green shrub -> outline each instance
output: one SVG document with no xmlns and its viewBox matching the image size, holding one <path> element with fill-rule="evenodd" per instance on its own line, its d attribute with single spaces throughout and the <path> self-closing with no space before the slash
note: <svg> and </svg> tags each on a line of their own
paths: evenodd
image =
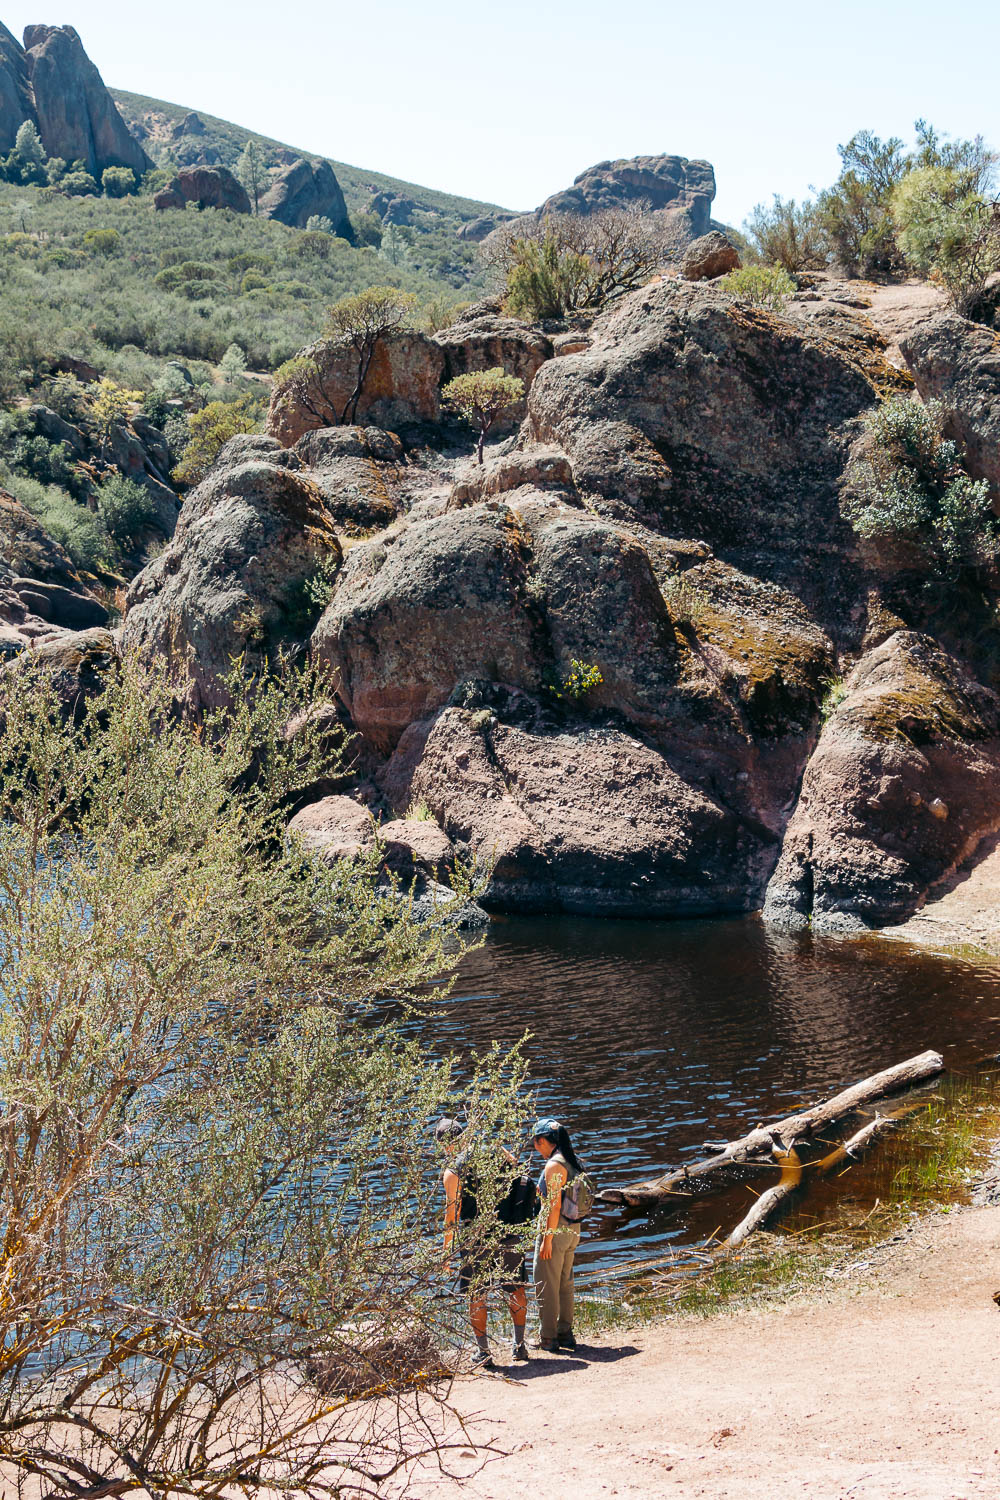
<svg viewBox="0 0 1000 1500">
<path fill-rule="evenodd" d="M 98 514 L 106 529 L 116 543 L 126 551 L 133 549 L 139 533 L 155 516 L 155 503 L 149 491 L 142 485 L 116 472 L 103 482 L 98 493 Z"/>
<path fill-rule="evenodd" d="M 728 273 L 719 279 L 718 285 L 738 300 L 779 314 L 783 311 L 786 298 L 796 292 L 795 283 L 783 267 L 774 265 L 744 267 Z"/>
<path fill-rule="evenodd" d="M 968 186 L 968 173 L 941 166 L 929 166 L 911 171 L 894 191 L 892 208 L 898 243 L 909 264 L 921 275 L 935 277 L 944 285 L 955 308 L 965 315 L 973 314 L 982 298 L 989 278 L 1000 268 L 1000 215 L 994 205 Z"/>
<path fill-rule="evenodd" d="M 959 448 L 942 435 L 943 411 L 939 402 L 925 406 L 905 396 L 895 396 L 864 417 L 864 448 L 848 469 L 845 509 L 857 534 L 894 562 L 902 549 L 902 561 L 934 575 L 953 576 L 964 570 L 994 566 L 1000 551 L 1000 524 L 994 516 L 986 480 L 975 481 L 962 470 Z"/>
<path fill-rule="evenodd" d="M 838 146 L 842 167 L 838 181 L 818 197 L 816 209 L 820 225 L 830 251 L 846 272 L 853 275 L 891 272 L 900 268 L 902 257 L 896 243 L 891 207 L 893 193 L 908 169 L 902 140 L 894 137 L 884 141 L 869 130 L 859 131 L 845 146 Z"/>
<path fill-rule="evenodd" d="M 179 484 L 191 485 L 200 481 L 211 467 L 225 443 L 235 435 L 260 431 L 265 405 L 259 396 L 248 393 L 232 402 L 214 400 L 188 418 L 188 439 L 181 458 L 174 471 L 174 477 Z"/>
<path fill-rule="evenodd" d="M 826 264 L 826 253 L 822 234 L 814 203 L 808 202 L 798 205 L 794 199 L 784 201 L 775 193 L 772 205 L 757 204 L 743 226 L 753 255 L 766 265 L 778 266 L 791 273 L 807 269 L 820 269 Z"/>
<path fill-rule="evenodd" d="M 99 192 L 97 183 L 93 176 L 85 171 L 75 171 L 65 174 L 58 185 L 60 193 L 73 197 L 96 196 Z"/>
<path fill-rule="evenodd" d="M 101 180 L 102 188 L 105 195 L 110 198 L 121 198 L 134 194 L 137 190 L 137 182 L 135 174 L 131 169 L 119 166 L 110 166 L 104 170 Z"/>
<path fill-rule="evenodd" d="M 111 227 L 90 229 L 84 233 L 83 240 L 85 246 L 92 254 L 107 256 L 113 254 L 120 248 L 121 236 L 116 228 Z"/>
<path fill-rule="evenodd" d="M 69 494 L 55 486 L 45 485 L 35 479 L 8 469 L 3 472 L 3 482 L 16 499 L 29 511 L 37 517 L 50 536 L 64 547 L 75 567 L 86 572 L 94 572 L 110 563 L 114 549 L 108 534 L 97 516 L 84 505 L 76 503 Z"/>
</svg>

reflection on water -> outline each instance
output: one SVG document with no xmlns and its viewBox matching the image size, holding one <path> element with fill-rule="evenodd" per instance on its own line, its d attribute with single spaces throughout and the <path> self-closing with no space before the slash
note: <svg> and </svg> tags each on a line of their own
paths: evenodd
<svg viewBox="0 0 1000 1500">
<path fill-rule="evenodd" d="M 1000 971 L 881 942 L 826 939 L 774 933 L 754 919 L 680 923 L 633 923 L 564 918 L 495 920 L 485 946 L 465 959 L 444 1023 L 446 1040 L 460 1047 L 515 1041 L 529 1029 L 531 1070 L 541 1107 L 566 1121 L 600 1186 L 637 1179 L 704 1154 L 704 1143 L 725 1140 L 932 1046 L 943 1053 L 949 1068 L 969 1069 L 1000 1047 Z M 612 1209 L 592 1218 L 579 1258 L 598 1266 L 643 1257 L 704 1238 L 719 1225 L 730 1230 L 752 1201 L 746 1185 L 711 1195 L 645 1216 Z M 818 1191 L 826 1195 L 874 1196 L 880 1168 L 867 1163 Z M 756 1171 L 756 1187 L 770 1186 L 776 1175 L 767 1167 Z"/>
</svg>

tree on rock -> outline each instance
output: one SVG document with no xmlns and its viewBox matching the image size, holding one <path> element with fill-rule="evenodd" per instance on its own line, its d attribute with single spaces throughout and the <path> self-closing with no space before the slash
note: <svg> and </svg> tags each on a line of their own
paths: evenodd
<svg viewBox="0 0 1000 1500">
<path fill-rule="evenodd" d="M 520 378 L 509 375 L 500 366 L 488 370 L 466 373 L 448 382 L 443 389 L 442 396 L 460 415 L 478 430 L 478 443 L 477 454 L 479 465 L 483 464 L 483 448 L 486 435 L 499 416 L 524 398 L 524 383 Z"/>
<path fill-rule="evenodd" d="M 405 326 L 416 303 L 415 295 L 390 286 L 373 286 L 358 294 L 342 299 L 327 310 L 331 335 L 347 341 L 357 356 L 356 384 L 340 415 L 341 423 L 353 425 L 356 419 L 357 409 L 371 363 L 380 340 L 388 334 Z"/>
</svg>

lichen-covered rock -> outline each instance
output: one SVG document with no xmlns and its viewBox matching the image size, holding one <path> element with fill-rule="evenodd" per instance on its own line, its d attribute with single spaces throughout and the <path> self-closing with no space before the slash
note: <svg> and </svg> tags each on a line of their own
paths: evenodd
<svg viewBox="0 0 1000 1500">
<path fill-rule="evenodd" d="M 716 193 L 714 170 L 709 162 L 664 154 L 601 162 L 581 173 L 570 187 L 550 196 L 536 213 L 538 217 L 558 213 L 586 215 L 608 209 L 618 209 L 635 204 L 643 204 L 673 228 L 678 239 L 686 241 L 706 234 L 710 228 L 711 205 Z"/>
<path fill-rule="evenodd" d="M 119 659 L 114 636 L 108 629 L 95 628 L 79 631 L 55 631 L 29 644 L 11 663 L 8 670 L 16 673 L 43 672 L 54 686 L 63 709 L 69 716 L 79 713 L 86 698 L 101 690 Z"/>
<path fill-rule="evenodd" d="M 946 430 L 963 445 L 968 470 L 976 477 L 986 478 L 1000 499 L 1000 338 L 993 330 L 949 312 L 920 323 L 900 336 L 899 345 L 915 379 L 918 391 L 924 399 L 939 399 L 944 403 Z"/>
<path fill-rule="evenodd" d="M 402 332 L 386 336 L 378 341 L 357 409 L 358 423 L 396 430 L 440 419 L 440 387 L 445 369 L 443 349 L 432 339 L 418 332 Z M 313 362 L 315 373 L 287 385 L 276 385 L 272 393 L 267 422 L 268 434 L 290 448 L 308 431 L 340 425 L 355 387 L 357 375 L 357 356 L 344 340 L 322 340 L 302 350 L 302 357 Z"/>
<path fill-rule="evenodd" d="M 693 281 L 717 278 L 739 268 L 741 263 L 738 251 L 726 235 L 718 231 L 713 231 L 694 240 L 685 251 L 681 265 L 681 273 L 685 279 Z"/>
<path fill-rule="evenodd" d="M 234 464 L 221 463 L 186 499 L 174 537 L 160 555 L 137 575 L 128 592 L 123 634 L 124 646 L 153 658 L 165 658 L 173 670 L 188 677 L 184 695 L 188 708 L 195 713 L 225 701 L 223 682 L 236 658 L 245 657 L 248 669 L 259 668 L 283 644 L 298 640 L 311 623 L 303 596 L 304 580 L 339 563 L 341 554 L 333 523 L 314 484 L 299 474 L 260 458 Z"/>
<path fill-rule="evenodd" d="M 781 926 L 812 926 L 815 931 L 857 931 L 905 920 L 932 888 L 972 851 L 984 834 L 1000 828 L 1000 804 L 996 791 L 1000 760 L 1000 699 L 974 679 L 931 639 L 913 632 L 897 632 L 862 659 L 846 682 L 846 695 L 826 724 L 804 777 L 798 804 L 785 835 L 781 856 L 767 891 L 764 918 Z"/>
<path fill-rule="evenodd" d="M 288 453 L 307 468 L 311 479 L 317 485 L 338 528 L 349 534 L 365 534 L 388 527 L 397 518 L 397 507 L 393 492 L 403 458 L 403 449 L 398 437 L 374 427 L 327 427 L 307 432 Z"/>
<path fill-rule="evenodd" d="M 445 355 L 443 379 L 447 381 L 466 373 L 502 367 L 507 373 L 521 379 L 527 393 L 539 368 L 554 355 L 551 339 L 535 327 L 516 319 L 494 314 L 477 313 L 473 310 L 433 336 Z M 494 427 L 498 431 L 517 424 L 525 414 L 523 404 L 518 403 Z"/>
</svg>

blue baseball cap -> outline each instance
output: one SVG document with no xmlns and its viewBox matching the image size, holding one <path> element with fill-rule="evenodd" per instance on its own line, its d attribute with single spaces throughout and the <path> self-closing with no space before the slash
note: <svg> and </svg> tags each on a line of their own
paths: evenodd
<svg viewBox="0 0 1000 1500">
<path fill-rule="evenodd" d="M 532 1129 L 532 1140 L 543 1138 L 555 1141 L 562 1124 L 554 1118 L 537 1119 Z"/>
</svg>

